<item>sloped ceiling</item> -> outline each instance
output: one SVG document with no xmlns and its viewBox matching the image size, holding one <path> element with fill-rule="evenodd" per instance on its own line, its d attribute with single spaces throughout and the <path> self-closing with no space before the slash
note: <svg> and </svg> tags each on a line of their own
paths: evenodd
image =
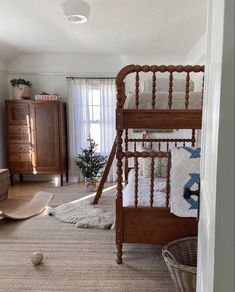
<svg viewBox="0 0 235 292">
<path fill-rule="evenodd" d="M 75 25 L 64 22 L 59 5 L 64 1 L 58 0 L 0 0 L 0 59 L 9 61 L 24 53 L 35 53 L 94 54 L 151 54 L 184 56 L 189 51 L 205 30 L 206 24 L 206 0 L 201 0 L 86 0 L 90 4 L 91 10 L 90 17 L 87 23 L 80 25 Z"/>
</svg>

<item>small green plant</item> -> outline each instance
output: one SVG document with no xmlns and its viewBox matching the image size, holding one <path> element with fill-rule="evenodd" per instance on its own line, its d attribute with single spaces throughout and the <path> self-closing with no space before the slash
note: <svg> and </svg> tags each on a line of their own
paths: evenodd
<svg viewBox="0 0 235 292">
<path fill-rule="evenodd" d="M 78 154 L 77 157 L 76 164 L 84 176 L 86 180 L 91 182 L 95 180 L 101 176 L 102 175 L 102 171 L 106 162 L 106 157 L 101 155 L 98 153 L 96 151 L 98 144 L 96 144 L 94 140 L 89 137 L 86 141 L 89 141 L 89 145 L 86 149 L 81 148 L 82 152 L 82 154 Z"/>
<path fill-rule="evenodd" d="M 27 81 L 23 79 L 19 78 L 20 79 L 14 79 L 10 80 L 10 82 L 12 86 L 13 87 L 17 86 L 18 87 L 20 85 L 26 85 L 30 87 L 32 87 L 32 83 L 29 81 Z"/>
</svg>

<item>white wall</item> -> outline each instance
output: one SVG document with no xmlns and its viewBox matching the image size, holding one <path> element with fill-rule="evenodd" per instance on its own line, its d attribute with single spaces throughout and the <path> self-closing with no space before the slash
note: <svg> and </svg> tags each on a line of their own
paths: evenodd
<svg viewBox="0 0 235 292">
<path fill-rule="evenodd" d="M 207 39 L 207 32 L 205 31 L 194 45 L 188 53 L 186 57 L 186 63 L 193 64 L 205 64 L 206 51 Z"/>
<path fill-rule="evenodd" d="M 6 142 L 5 138 L 6 130 L 5 132 L 6 127 L 5 122 L 5 112 L 4 108 L 5 106 L 4 101 L 8 96 L 8 85 L 7 87 L 8 82 L 7 69 L 6 65 L 2 62 L 0 60 L 0 168 L 6 168 L 7 166 L 6 161 L 7 163 L 6 156 Z"/>
<path fill-rule="evenodd" d="M 194 64 L 205 65 L 206 52 L 207 36 L 207 32 L 205 31 L 194 45 L 189 52 L 186 57 L 186 63 L 189 64 Z M 202 82 L 201 76 L 200 78 L 198 74 L 191 74 L 194 78 L 195 87 L 195 91 L 201 90 Z"/>
<path fill-rule="evenodd" d="M 170 57 L 168 56 L 146 55 L 103 55 L 81 54 L 83 55 L 75 54 L 30 54 L 22 55 L 17 58 L 10 63 L 8 67 L 8 71 L 27 72 L 63 72 L 67 73 L 70 72 L 78 74 L 81 73 L 101 73 L 106 72 L 112 73 L 116 72 L 124 66 L 130 64 L 134 63 L 141 64 L 152 64 L 161 63 L 166 64 L 185 61 L 182 56 L 174 56 Z"/>
<path fill-rule="evenodd" d="M 198 271 L 197 292 L 219 292 L 223 291 L 230 292 L 234 292 L 234 0 L 210 0 L 208 8 L 208 37 L 206 63 L 205 96 L 203 119 L 203 150 L 201 168 L 201 202 L 199 226 L 199 234 Z"/>
<path fill-rule="evenodd" d="M 162 56 L 140 55 L 130 56 L 124 55 L 120 56 L 108 55 L 107 56 L 101 55 L 60 55 L 24 55 L 20 56 L 10 63 L 8 67 L 9 75 L 9 79 L 22 77 L 23 78 L 29 80 L 33 83 L 32 93 L 33 95 L 41 93 L 43 91 L 60 94 L 67 101 L 67 83 L 66 76 L 97 77 L 115 76 L 122 67 L 132 63 L 144 65 L 145 64 L 169 64 L 184 63 L 184 58 L 175 56 L 171 58 Z M 9 94 L 13 93 L 11 87 L 9 87 Z"/>
<path fill-rule="evenodd" d="M 234 82 L 235 78 L 234 69 L 234 53 L 234 13 L 235 9 L 234 4 L 234 0 L 225 0 L 225 6 L 224 32 L 223 47 L 221 84 L 220 118 L 219 131 L 218 155 L 217 170 L 217 189 L 216 210 L 215 233 L 215 263 L 214 292 L 225 291 L 235 291 L 234 282 L 234 249 L 235 245 L 234 240 L 234 195 L 234 181 L 235 177 L 234 170 L 234 121 L 234 92 Z"/>
</svg>

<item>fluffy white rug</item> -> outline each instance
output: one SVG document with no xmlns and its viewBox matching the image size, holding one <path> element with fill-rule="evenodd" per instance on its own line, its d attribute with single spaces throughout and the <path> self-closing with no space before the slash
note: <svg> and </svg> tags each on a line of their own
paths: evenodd
<svg viewBox="0 0 235 292">
<path fill-rule="evenodd" d="M 64 204 L 54 208 L 52 207 L 47 207 L 47 213 L 50 215 L 63 222 L 76 224 L 76 227 L 81 228 L 86 228 L 107 229 L 111 229 L 114 224 L 115 220 L 115 216 L 112 212 L 108 212 L 98 207 L 94 207 L 89 201 L 85 200 L 77 200 L 72 202 Z"/>
</svg>

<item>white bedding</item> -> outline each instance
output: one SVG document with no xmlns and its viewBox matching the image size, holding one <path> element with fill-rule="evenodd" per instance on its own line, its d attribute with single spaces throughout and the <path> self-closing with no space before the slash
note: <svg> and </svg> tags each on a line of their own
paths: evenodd
<svg viewBox="0 0 235 292">
<path fill-rule="evenodd" d="M 173 92 L 172 105 L 172 109 L 185 109 L 185 92 Z M 167 92 L 157 92 L 156 95 L 156 104 L 155 109 L 167 109 L 169 108 L 168 103 L 168 99 L 169 93 Z M 202 93 L 198 92 L 190 92 L 189 95 L 189 109 L 201 109 L 201 101 Z M 148 93 L 143 93 L 139 94 L 139 109 L 152 109 L 152 94 Z M 135 93 L 130 93 L 127 97 L 124 106 L 125 109 L 135 109 L 136 107 L 136 98 Z"/>
<path fill-rule="evenodd" d="M 146 206 L 144 207 L 150 206 L 150 178 L 146 178 L 142 176 L 138 176 L 138 206 L 141 207 Z M 153 206 L 161 207 L 165 207 L 166 205 L 166 191 L 165 193 L 166 185 L 166 179 L 162 178 L 155 178 L 154 183 L 154 201 Z M 134 170 L 131 170 L 128 177 L 128 183 L 125 187 L 123 191 L 123 206 L 125 207 L 130 206 L 134 206 L 135 199 L 135 195 L 134 188 L 135 190 Z"/>
</svg>

